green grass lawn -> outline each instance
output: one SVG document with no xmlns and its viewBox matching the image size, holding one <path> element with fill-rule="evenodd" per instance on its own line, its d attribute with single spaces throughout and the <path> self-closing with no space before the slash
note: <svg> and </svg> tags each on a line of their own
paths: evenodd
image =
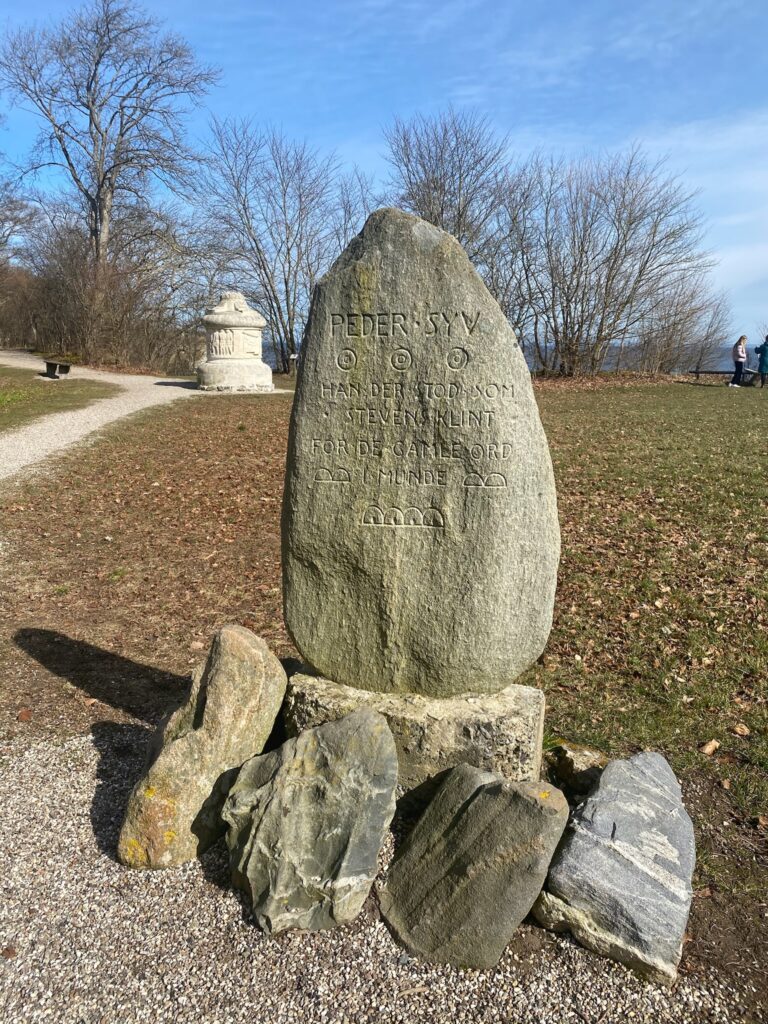
<svg viewBox="0 0 768 1024">
<path fill-rule="evenodd" d="M 561 576 L 553 633 L 543 661 L 525 680 L 547 690 L 549 732 L 594 745 L 615 756 L 645 748 L 662 749 L 682 775 L 700 770 L 716 778 L 732 794 L 741 810 L 757 822 L 768 813 L 768 600 L 768 392 L 670 382 L 670 385 L 589 390 L 543 389 L 537 395 L 555 463 L 563 537 Z M 712 739 L 720 746 L 710 755 L 699 749 Z"/>
<path fill-rule="evenodd" d="M 768 813 L 768 705 L 765 682 L 768 671 L 768 458 L 768 391 L 669 382 L 598 387 L 543 384 L 536 391 L 555 466 L 563 544 L 554 626 L 545 655 L 521 680 L 547 691 L 547 734 L 594 745 L 619 757 L 645 747 L 664 751 L 680 775 L 701 773 L 724 788 L 738 813 L 760 824 Z M 291 395 L 264 398 L 233 395 L 224 400 L 183 403 L 117 425 L 101 443 L 85 451 L 63 455 L 55 478 L 30 484 L 28 497 L 13 507 L 12 529 L 26 554 L 19 566 L 34 588 L 39 618 L 87 633 L 106 648 L 117 646 L 172 671 L 184 670 L 190 636 L 205 642 L 218 623 L 240 619 L 264 635 L 280 654 L 293 653 L 280 615 L 279 514 Z M 40 384 L 48 401 L 67 396 L 68 384 Z M 710 755 L 699 749 L 712 739 L 720 746 Z M 182 451 L 187 472 L 178 474 Z"/>
<path fill-rule="evenodd" d="M 51 413 L 82 408 L 97 399 L 111 397 L 119 393 L 120 388 L 115 385 L 92 380 L 78 379 L 76 375 L 53 381 L 44 379 L 36 371 L 3 366 L 0 352 L 0 433 L 26 424 L 34 419 Z"/>
</svg>

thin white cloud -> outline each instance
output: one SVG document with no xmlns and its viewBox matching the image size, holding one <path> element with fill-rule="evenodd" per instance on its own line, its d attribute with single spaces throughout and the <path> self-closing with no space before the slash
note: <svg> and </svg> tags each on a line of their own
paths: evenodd
<svg viewBox="0 0 768 1024">
<path fill-rule="evenodd" d="M 768 109 L 755 109 L 736 116 L 694 121 L 641 136 L 640 141 L 651 155 L 666 158 L 670 169 L 681 176 L 687 185 L 698 190 L 698 202 L 707 217 L 707 242 L 718 262 L 714 275 L 716 282 L 731 294 L 735 317 L 744 330 L 754 330 L 768 320 Z"/>
</svg>

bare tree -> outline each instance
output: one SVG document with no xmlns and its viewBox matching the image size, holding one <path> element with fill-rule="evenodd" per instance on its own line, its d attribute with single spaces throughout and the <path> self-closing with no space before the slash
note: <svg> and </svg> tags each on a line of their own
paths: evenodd
<svg viewBox="0 0 768 1024">
<path fill-rule="evenodd" d="M 372 178 L 364 174 L 357 166 L 349 172 L 338 177 L 337 192 L 333 210 L 333 228 L 335 239 L 335 249 L 340 253 L 361 229 L 366 218 L 378 206 L 382 205 L 382 201 L 375 195 Z"/>
<path fill-rule="evenodd" d="M 497 137 L 487 119 L 473 113 L 462 112 L 450 109 L 433 117 L 416 116 L 407 122 L 398 118 L 384 132 L 389 151 L 387 157 L 392 169 L 389 185 L 391 201 L 453 234 L 462 244 L 473 261 L 481 263 L 494 230 L 499 203 L 499 188 L 505 176 L 508 139 Z"/>
<path fill-rule="evenodd" d="M 26 196 L 22 195 L 19 181 L 10 175 L 5 155 L 0 153 L 0 161 L 4 166 L 4 170 L 0 177 L 0 267 L 7 266 L 13 255 L 15 246 L 24 232 L 29 229 L 35 217 L 35 208 Z M 0 126 L 4 126 L 5 117 L 0 113 Z"/>
<path fill-rule="evenodd" d="M 614 157 L 572 161 L 532 158 L 517 167 L 509 164 L 507 139 L 497 137 L 485 118 L 449 110 L 436 116 L 397 120 L 385 133 L 391 169 L 390 199 L 457 236 L 516 330 L 522 347 L 533 366 L 566 374 L 594 373 L 612 363 L 620 366 L 626 351 L 645 345 L 649 360 L 652 336 L 658 358 L 666 364 L 671 354 L 660 355 L 659 337 L 670 337 L 671 321 L 686 315 L 693 337 L 702 337 L 702 311 L 718 305 L 703 285 L 709 261 L 701 249 L 701 224 L 691 196 L 659 164 L 650 163 L 638 148 Z"/>
<path fill-rule="evenodd" d="M 17 183 L 10 178 L 1 178 L 0 183 L 0 345 L 25 345 L 33 336 L 32 328 L 27 311 L 29 293 L 33 283 L 31 276 L 23 269 L 16 265 L 15 260 L 25 236 L 30 232 L 35 222 L 37 213 L 34 206 L 20 192 Z"/>
<path fill-rule="evenodd" d="M 663 373 L 684 370 L 699 371 L 711 365 L 731 334 L 730 311 L 726 296 L 713 291 L 709 278 L 683 275 L 668 282 L 661 300 L 642 323 L 636 343 L 627 353 L 627 365 L 646 372 Z"/>
<path fill-rule="evenodd" d="M 490 244 L 486 245 L 481 272 L 491 293 L 496 299 L 515 330 L 522 349 L 526 354 L 539 335 L 539 320 L 531 303 L 532 287 L 531 275 L 539 243 L 537 176 L 531 172 L 535 162 L 506 169 L 499 183 L 499 204 L 496 216 L 496 227 Z"/>
<path fill-rule="evenodd" d="M 88 236 L 81 219 L 68 203 L 50 201 L 42 212 L 33 237 L 28 238 L 20 253 L 20 260 L 34 278 L 34 288 L 30 296 L 30 316 L 37 344 L 47 351 L 89 357 L 89 327 L 88 311 L 93 281 L 90 264 Z"/>
<path fill-rule="evenodd" d="M 338 170 L 334 156 L 322 157 L 304 143 L 291 141 L 277 130 L 261 130 L 249 121 L 214 121 L 207 170 L 198 183 L 198 202 L 206 209 L 231 275 L 246 290 L 267 321 L 267 336 L 272 344 L 276 367 L 286 373 L 291 355 L 296 354 L 308 312 L 310 295 L 317 279 L 337 251 L 340 237 L 348 232 L 352 214 L 350 205 L 346 221 L 338 215 Z"/>
<path fill-rule="evenodd" d="M 6 263 L 11 259 L 14 248 L 14 241 L 29 228 L 34 219 L 35 211 L 31 204 L 21 195 L 15 182 L 9 179 L 0 180 L 0 264 Z"/>
<path fill-rule="evenodd" d="M 536 366 L 566 374 L 598 372 L 610 355 L 620 361 L 625 347 L 634 345 L 679 284 L 699 279 L 710 263 L 700 247 L 701 234 L 700 219 L 689 194 L 657 164 L 650 164 L 637 149 L 610 159 L 587 159 L 571 164 L 534 158 L 522 173 L 515 196 L 502 204 L 500 236 L 503 240 L 495 271 L 510 295 L 508 302 L 519 318 L 517 326 L 526 339 Z"/>
<path fill-rule="evenodd" d="M 33 275 L 23 268 L 10 264 L 1 264 L 0 269 L 0 348 L 18 348 L 35 347 L 36 343 L 34 308 L 34 297 L 36 293 L 36 281 Z"/>
<path fill-rule="evenodd" d="M 95 287 L 89 237 L 78 210 L 67 201 L 49 202 L 18 257 L 31 282 L 23 312 L 39 345 L 48 351 L 75 356 L 103 364 L 139 366 L 161 371 L 189 372 L 193 367 L 200 340 L 197 325 L 204 300 L 194 230 L 173 208 L 150 210 L 145 207 L 123 211 L 113 218 L 110 258 L 101 278 L 98 346 L 94 342 L 93 294 Z"/>
<path fill-rule="evenodd" d="M 0 82 L 15 98 L 38 114 L 43 123 L 27 170 L 54 167 L 61 169 L 77 193 L 86 216 L 90 249 L 96 265 L 103 268 L 107 261 L 113 212 L 119 199 L 145 203 L 152 175 L 168 182 L 183 176 L 192 157 L 182 132 L 184 105 L 198 100 L 217 78 L 215 70 L 198 65 L 188 45 L 176 35 L 162 33 L 158 24 L 130 0 L 93 0 L 52 29 L 25 28 L 8 34 L 0 54 Z"/>
</svg>

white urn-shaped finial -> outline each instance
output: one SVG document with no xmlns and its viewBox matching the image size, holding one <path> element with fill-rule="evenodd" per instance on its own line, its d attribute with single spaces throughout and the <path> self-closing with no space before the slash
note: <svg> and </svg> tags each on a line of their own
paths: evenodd
<svg viewBox="0 0 768 1024">
<path fill-rule="evenodd" d="M 243 294 L 237 291 L 226 291 L 221 294 L 218 304 L 206 310 L 203 320 L 207 338 L 206 349 L 206 362 L 198 368 L 199 385 L 202 390 L 219 391 L 273 391 L 272 370 L 262 361 L 262 332 L 267 323 L 260 313 L 249 306 Z"/>
</svg>

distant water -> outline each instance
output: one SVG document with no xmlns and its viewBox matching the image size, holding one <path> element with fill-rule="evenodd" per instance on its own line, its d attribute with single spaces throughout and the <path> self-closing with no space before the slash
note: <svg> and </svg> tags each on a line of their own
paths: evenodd
<svg viewBox="0 0 768 1024">
<path fill-rule="evenodd" d="M 722 348 L 713 365 L 706 368 L 714 369 L 730 369 L 733 367 L 732 350 L 732 344 Z M 756 369 L 758 364 L 759 358 L 753 350 L 762 342 L 755 342 L 749 341 L 747 344 L 747 367 Z"/>
<path fill-rule="evenodd" d="M 263 344 L 262 357 L 263 361 L 275 372 L 276 366 L 273 351 L 271 346 L 265 343 Z"/>
<path fill-rule="evenodd" d="M 703 368 L 714 371 L 719 370 L 724 371 L 733 369 L 732 344 L 728 344 L 710 356 L 704 361 Z M 619 351 L 618 347 L 614 350 L 609 350 L 603 367 L 604 371 L 610 372 L 615 369 L 617 356 Z M 676 367 L 676 372 L 685 373 L 694 369 L 696 364 L 696 356 L 693 352 L 689 357 L 685 358 L 680 366 Z M 749 343 L 747 347 L 747 367 L 757 369 L 758 358 L 754 353 L 755 344 Z M 622 355 L 622 368 L 627 368 L 627 349 L 625 348 Z M 531 368 L 533 368 L 531 354 L 526 352 L 526 360 Z"/>
<path fill-rule="evenodd" d="M 722 347 L 703 361 L 703 368 L 709 370 L 719 370 L 724 371 L 733 369 L 732 349 L 733 342 Z M 694 369 L 697 361 L 696 352 L 691 352 L 676 369 L 679 372 L 684 373 Z M 757 368 L 758 357 L 754 353 L 755 344 L 749 343 L 747 347 L 747 367 Z M 609 353 L 605 369 L 613 369 L 612 361 Z"/>
<path fill-rule="evenodd" d="M 705 368 L 712 370 L 728 370 L 733 368 L 732 354 L 732 343 L 721 348 L 718 352 L 705 361 Z M 753 368 L 757 367 L 758 358 L 754 353 L 754 349 L 759 342 L 749 342 L 747 348 L 748 357 L 747 366 Z M 263 360 L 275 371 L 275 362 L 271 346 L 266 342 L 263 346 Z M 678 368 L 678 372 L 685 372 L 694 369 L 696 360 L 694 355 Z M 609 351 L 604 370 L 612 370 L 615 364 L 615 360 Z M 531 354 L 526 354 L 526 361 L 532 366 Z"/>
</svg>

